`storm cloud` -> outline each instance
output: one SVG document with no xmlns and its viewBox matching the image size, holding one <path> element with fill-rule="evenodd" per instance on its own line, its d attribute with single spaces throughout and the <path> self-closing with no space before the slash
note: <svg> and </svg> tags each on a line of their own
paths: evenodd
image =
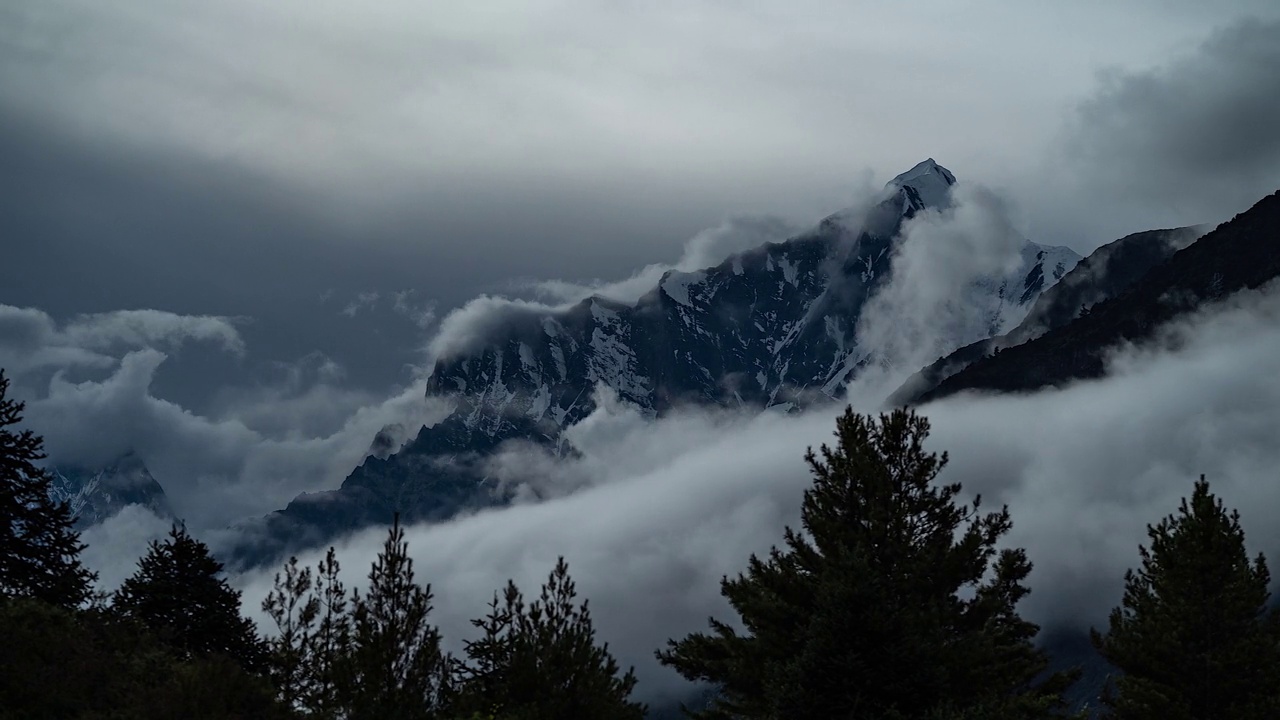
<svg viewBox="0 0 1280 720">
<path fill-rule="evenodd" d="M 1038 181 L 1044 194 L 1034 200 L 1037 224 L 1058 240 L 1085 250 L 1106 239 L 1108 228 L 1115 237 L 1143 229 L 1223 222 L 1280 187 L 1280 25 L 1280 18 L 1245 18 L 1206 33 L 1208 37 L 1182 47 L 1173 58 L 1145 69 L 1110 67 L 1099 71 L 1096 86 L 1074 109 Z M 1074 228 L 1077 237 L 1063 236 L 1064 228 Z"/>
</svg>

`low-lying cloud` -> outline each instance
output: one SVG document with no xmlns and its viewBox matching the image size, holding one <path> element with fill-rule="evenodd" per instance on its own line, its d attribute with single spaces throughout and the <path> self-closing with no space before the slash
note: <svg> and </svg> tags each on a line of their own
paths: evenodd
<svg viewBox="0 0 1280 720">
<path fill-rule="evenodd" d="M 930 446 L 952 456 L 942 479 L 964 483 L 966 497 L 981 492 L 988 507 L 1008 503 L 1015 521 L 1009 543 L 1026 548 L 1036 565 L 1023 613 L 1043 625 L 1081 628 L 1104 623 L 1107 610 L 1120 601 L 1123 571 L 1136 563 L 1146 524 L 1173 511 L 1198 474 L 1205 473 L 1228 506 L 1241 508 L 1251 550 L 1274 553 L 1280 544 L 1280 525 L 1262 510 L 1280 502 L 1280 487 L 1271 481 L 1280 456 L 1274 436 L 1280 415 L 1280 293 L 1245 294 L 1173 327 L 1153 346 L 1116 352 L 1107 378 L 1031 395 L 953 398 L 921 408 L 935 426 Z M 747 557 L 779 542 L 784 524 L 797 525 L 801 492 L 810 480 L 801 458 L 806 447 L 830 441 L 836 407 L 791 417 L 769 412 L 755 416 L 689 411 L 650 423 L 625 406 L 605 404 L 571 432 L 582 456 L 562 466 L 530 465 L 588 481 L 588 487 L 544 502 L 522 504 L 409 531 L 410 547 L 421 579 L 432 584 L 437 596 L 435 616 L 455 650 L 473 631 L 467 622 L 510 577 L 528 591 L 535 590 L 559 555 L 565 556 L 584 596 L 589 597 L 600 634 L 624 663 L 636 665 L 644 698 L 657 702 L 688 690 L 676 674 L 656 665 L 651 652 L 673 636 L 704 628 L 707 615 L 727 617 L 727 607 L 717 592 L 719 578 L 743 570 Z M 384 530 L 370 530 L 345 539 L 338 549 L 349 580 L 358 585 L 382 542 Z M 250 609 L 268 589 L 269 571 L 238 577 Z M 876 409 L 864 388 L 853 388 L 857 410 Z"/>
<path fill-rule="evenodd" d="M 197 529 L 223 526 L 248 516 L 261 515 L 281 507 L 301 492 L 335 488 L 365 456 L 377 432 L 390 424 L 416 429 L 437 422 L 448 410 L 426 398 L 423 382 L 414 383 L 387 399 L 371 399 L 332 386 L 312 385 L 300 394 L 273 397 L 274 389 L 256 401 L 238 403 L 218 417 L 200 416 L 150 393 L 153 379 L 166 355 L 152 349 L 125 354 L 116 370 L 106 379 L 72 383 L 55 376 L 46 395 L 27 403 L 29 426 L 44 435 L 52 462 L 97 466 L 131 450 L 138 454 L 165 489 L 177 514 Z M 336 427 L 308 430 L 309 413 L 327 413 Z"/>
<path fill-rule="evenodd" d="M 44 437 L 50 464 L 101 467 L 132 451 L 138 454 L 164 488 L 179 516 L 197 530 L 216 527 L 277 509 L 302 492 L 336 487 L 366 455 L 375 436 L 386 426 L 403 428 L 401 441 L 442 417 L 448 409 L 426 398 L 424 378 L 384 396 L 346 386 L 344 367 L 322 353 L 312 352 L 291 363 L 276 362 L 272 380 L 247 387 L 224 387 L 216 392 L 209 412 L 200 415 L 152 392 L 159 371 L 170 356 L 191 341 L 212 344 L 220 351 L 242 358 L 248 349 L 235 327 L 245 320 L 208 316 L 189 316 L 151 310 L 129 310 L 78 316 L 60 325 L 41 310 L 0 305 L 0 364 L 14 380 L 13 396 L 27 402 L 26 425 Z"/>
</svg>

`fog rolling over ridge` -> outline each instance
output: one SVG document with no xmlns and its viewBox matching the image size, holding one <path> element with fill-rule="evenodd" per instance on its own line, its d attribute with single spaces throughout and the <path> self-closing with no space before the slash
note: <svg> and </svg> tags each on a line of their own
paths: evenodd
<svg viewBox="0 0 1280 720">
<path fill-rule="evenodd" d="M 456 514 L 507 501 L 527 488 L 517 467 L 496 462 L 508 442 L 533 443 L 557 459 L 577 452 L 565 430 L 592 412 L 601 391 L 658 419 L 686 405 L 786 412 L 832 403 L 864 372 L 895 379 L 915 369 L 924 361 L 1019 323 L 1037 296 L 1071 269 L 1080 257 L 1068 248 L 1039 246 L 1018 236 L 992 192 L 958 183 L 951 172 L 929 158 L 894 178 L 881 191 L 784 241 L 737 252 L 706 269 L 662 271 L 654 285 L 630 303 L 612 298 L 614 288 L 557 306 L 483 296 L 445 317 L 431 345 L 437 359 L 426 386 L 430 399 L 453 410 L 389 457 L 368 458 L 333 492 L 304 494 L 263 521 L 241 525 L 246 539 L 232 552 L 238 565 L 279 559 L 284 552 L 385 520 L 398 511 L 407 522 L 444 520 Z"/>
</svg>

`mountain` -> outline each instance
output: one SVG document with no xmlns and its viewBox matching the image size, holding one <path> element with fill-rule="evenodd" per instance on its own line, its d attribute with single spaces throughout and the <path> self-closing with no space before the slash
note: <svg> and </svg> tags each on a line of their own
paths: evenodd
<svg viewBox="0 0 1280 720">
<path fill-rule="evenodd" d="M 322 542 L 342 532 L 390 520 L 395 511 L 410 521 L 445 519 L 465 509 L 505 502 L 507 489 L 486 469 L 486 461 L 505 441 L 530 441 L 557 455 L 573 452 L 560 433 L 595 410 L 598 385 L 653 418 L 684 405 L 793 410 L 839 398 L 847 385 L 876 355 L 859 342 L 858 325 L 864 305 L 891 275 L 897 240 L 904 224 L 921 213 L 950 209 L 955 176 L 930 158 L 890 181 L 874 205 L 834 213 L 809 231 L 781 243 L 770 243 L 732 256 L 716 266 L 695 272 L 668 271 L 653 289 L 632 304 L 594 296 L 560 310 L 518 315 L 476 342 L 444 348 L 429 379 L 428 394 L 446 399 L 455 407 L 445 421 L 425 429 L 395 454 L 376 453 L 353 471 L 338 490 L 304 495 L 263 521 L 266 532 L 250 533 L 274 543 L 276 553 L 288 544 Z M 1005 276 L 977 278 L 964 297 L 980 303 L 984 320 L 948 339 L 952 348 L 990 336 L 1020 321 L 1043 290 L 1051 286 L 1081 259 L 1073 250 L 1024 242 L 1018 266 Z"/>
<path fill-rule="evenodd" d="M 69 502 L 77 526 L 82 529 L 104 521 L 129 505 L 141 505 L 162 518 L 175 518 L 164 490 L 151 474 L 139 457 L 130 453 L 104 467 L 91 468 L 72 466 L 56 466 L 48 469 L 52 479 L 49 496 L 56 501 Z"/>
<path fill-rule="evenodd" d="M 889 404 L 895 406 L 912 405 L 942 382 L 975 362 L 996 352 L 1034 340 L 1049 331 L 1070 324 L 1086 309 L 1121 293 L 1174 254 L 1204 234 L 1206 226 L 1194 226 L 1135 233 L 1098 248 L 1037 298 L 1024 319 L 1011 332 L 983 339 L 960 348 L 926 367 L 905 382 L 890 398 Z"/>
<path fill-rule="evenodd" d="M 1106 352 L 1122 343 L 1138 344 L 1153 337 L 1161 325 L 1239 291 L 1257 288 L 1280 276 L 1280 254 L 1276 239 L 1280 237 L 1280 192 L 1274 193 L 1156 266 L 1121 293 L 1088 307 L 1088 312 L 1029 341 L 982 358 L 946 378 L 931 389 L 915 395 L 919 403 L 967 391 L 1030 391 L 1103 375 Z"/>
</svg>

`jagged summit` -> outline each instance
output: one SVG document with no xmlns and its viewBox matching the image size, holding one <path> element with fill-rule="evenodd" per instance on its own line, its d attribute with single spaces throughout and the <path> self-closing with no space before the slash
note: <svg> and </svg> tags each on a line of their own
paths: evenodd
<svg viewBox="0 0 1280 720">
<path fill-rule="evenodd" d="M 888 191 L 899 190 L 903 196 L 902 214 L 908 217 L 925 208 L 942 208 L 950 205 L 950 189 L 956 182 L 955 176 L 948 170 L 940 165 L 932 158 L 928 158 L 905 172 L 897 176 L 885 186 Z"/>
<path fill-rule="evenodd" d="M 132 451 L 103 466 L 92 467 L 61 465 L 48 468 L 52 477 L 49 495 L 55 501 L 68 503 L 79 527 L 86 527 L 102 522 L 129 505 L 141 505 L 163 518 L 176 518 L 163 489 L 151 474 L 141 458 Z"/>
<path fill-rule="evenodd" d="M 768 243 L 732 255 L 713 267 L 665 274 L 657 286 L 631 304 L 594 296 L 570 307 L 520 315 L 494 327 L 464 351 L 438 358 L 427 384 L 428 395 L 450 403 L 455 410 L 437 425 L 422 429 L 396 452 L 385 442 L 334 491 L 298 498 L 250 535 L 275 544 L 240 550 L 238 562 L 252 561 L 307 537 L 320 543 L 340 532 L 388 521 L 397 511 L 405 521 L 442 521 L 464 510 L 505 502 L 519 472 L 498 469 L 487 461 L 509 440 L 535 445 L 556 456 L 573 450 L 564 431 L 596 410 L 599 387 L 647 417 L 657 417 L 686 405 L 790 411 L 841 399 L 847 386 L 870 364 L 887 362 L 858 331 L 863 306 L 892 275 L 894 244 L 907 220 L 923 209 L 949 207 L 955 176 L 929 158 L 894 179 L 871 207 L 859 206 L 825 218 L 812 229 L 780 243 Z M 1018 267 L 997 277 L 975 278 L 956 298 L 973 312 L 941 341 L 940 355 L 993 335 L 1019 322 L 1043 289 L 1053 284 L 1080 259 L 1071 249 L 1040 246 L 1027 241 Z"/>
</svg>

